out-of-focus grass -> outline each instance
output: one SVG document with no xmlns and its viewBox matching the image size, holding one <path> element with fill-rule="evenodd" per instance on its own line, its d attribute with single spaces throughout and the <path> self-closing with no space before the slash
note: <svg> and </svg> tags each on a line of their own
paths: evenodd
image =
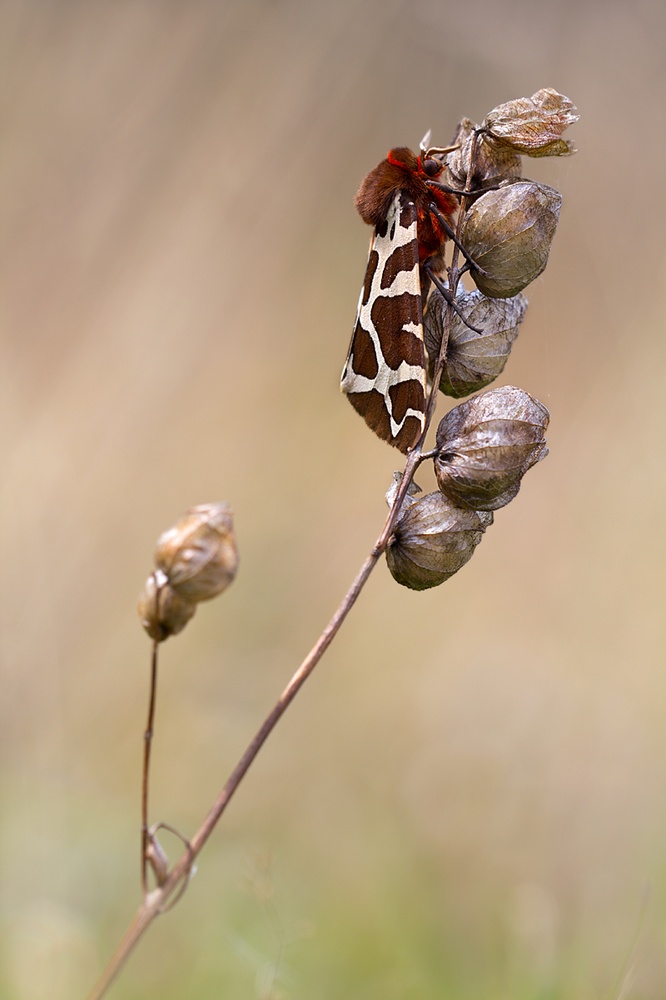
<svg viewBox="0 0 666 1000">
<path fill-rule="evenodd" d="M 564 208 L 549 267 L 529 290 L 530 308 L 503 379 L 539 396 L 551 408 L 550 457 L 533 471 L 463 572 L 433 593 L 408 594 L 380 566 L 347 625 L 271 741 L 205 852 L 187 898 L 147 936 L 112 995 L 119 997 L 447 997 L 498 1000 L 612 997 L 643 908 L 643 924 L 625 997 L 661 1000 L 666 992 L 664 866 L 664 494 L 663 110 L 665 16 L 661 5 L 473 3 L 461 13 L 431 0 L 410 4 L 277 2 L 161 4 L 70 1 L 0 8 L 2 135 L 0 256 L 1 629 L 0 996 L 18 1000 L 69 1000 L 85 994 L 137 906 L 139 769 L 150 651 L 133 613 L 157 534 L 190 504 L 224 498 L 235 508 L 242 564 L 234 586 L 163 649 L 151 813 L 188 833 L 195 828 L 250 736 L 329 616 L 381 527 L 386 489 L 398 456 L 373 439 L 337 391 L 370 237 L 351 207 L 356 184 L 393 144 L 417 142 L 428 127 L 444 143 L 463 114 L 478 120 L 495 104 L 550 84 L 581 108 L 575 159 L 526 163 L 526 173 L 562 188 Z"/>
</svg>

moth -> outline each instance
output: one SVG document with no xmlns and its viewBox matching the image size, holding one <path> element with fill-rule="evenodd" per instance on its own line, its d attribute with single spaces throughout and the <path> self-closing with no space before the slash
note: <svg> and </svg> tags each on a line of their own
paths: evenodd
<svg viewBox="0 0 666 1000">
<path fill-rule="evenodd" d="M 423 335 L 423 307 L 432 280 L 440 287 L 437 276 L 444 268 L 443 249 L 447 236 L 452 236 L 451 220 L 459 204 L 453 194 L 438 183 L 445 164 L 433 155 L 445 153 L 451 149 L 427 150 L 427 136 L 422 143 L 420 155 L 405 147 L 396 148 L 364 178 L 354 203 L 363 220 L 374 227 L 364 283 L 359 300 L 355 325 L 341 380 L 341 388 L 372 430 L 381 438 L 405 453 L 415 446 L 425 426 L 426 387 L 426 359 Z"/>
</svg>

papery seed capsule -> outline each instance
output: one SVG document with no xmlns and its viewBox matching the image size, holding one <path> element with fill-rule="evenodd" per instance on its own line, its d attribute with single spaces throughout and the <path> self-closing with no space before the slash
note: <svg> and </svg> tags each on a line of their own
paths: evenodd
<svg viewBox="0 0 666 1000">
<path fill-rule="evenodd" d="M 160 642 L 182 630 L 197 610 L 195 605 L 175 592 L 169 584 L 166 576 L 159 568 L 147 578 L 137 606 L 137 610 L 143 627 L 152 639 Z"/>
<path fill-rule="evenodd" d="M 447 182 L 456 189 L 464 189 L 467 184 L 467 179 L 472 163 L 472 150 L 474 146 L 473 168 L 469 185 L 470 189 L 494 187 L 503 182 L 516 180 L 521 177 L 522 162 L 519 156 L 509 148 L 494 142 L 484 134 L 475 134 L 479 127 L 469 119 L 465 118 L 459 123 L 451 144 L 460 147 L 446 156 Z M 469 198 L 468 205 L 475 198 L 472 194 Z"/>
<path fill-rule="evenodd" d="M 455 398 L 466 396 L 489 385 L 503 370 L 527 308 L 527 299 L 521 294 L 507 299 L 490 299 L 477 290 L 469 292 L 459 286 L 456 302 L 467 323 L 454 313 L 452 318 L 445 362 L 439 386 L 442 392 Z M 448 306 L 439 291 L 435 290 L 430 295 L 424 317 L 424 339 L 429 358 L 431 374 L 441 346 L 444 319 Z M 483 331 L 480 335 L 472 327 Z"/>
<path fill-rule="evenodd" d="M 393 481 L 385 496 L 386 501 L 390 509 L 392 509 L 401 482 L 403 478 L 403 472 L 396 471 L 393 475 Z M 402 505 L 403 511 L 414 503 L 422 490 L 413 480 L 407 488 L 407 492 L 403 500 Z"/>
<path fill-rule="evenodd" d="M 418 499 L 401 512 L 386 553 L 390 573 L 399 584 L 415 590 L 425 590 L 443 583 L 469 561 L 486 528 L 492 521 L 492 515 L 461 508 L 449 502 L 441 493 L 435 492 Z"/>
<path fill-rule="evenodd" d="M 435 472 L 440 490 L 452 502 L 478 511 L 498 509 L 508 503 L 519 491 L 522 475 L 548 453 L 544 436 L 549 420 L 548 411 L 540 402 L 518 388 L 509 386 L 487 391 L 457 406 L 444 416 L 438 427 L 436 442 L 438 451 L 435 461 Z"/>
<path fill-rule="evenodd" d="M 196 603 L 218 596 L 232 581 L 237 571 L 238 557 L 233 526 L 233 517 L 231 509 L 226 503 L 210 503 L 190 508 L 176 523 L 174 527 L 164 532 L 158 539 L 155 555 L 155 565 L 166 574 L 172 588 L 182 597 Z"/>
<path fill-rule="evenodd" d="M 557 155 L 569 155 L 575 151 L 572 143 L 561 138 L 563 130 L 580 119 L 576 107 L 568 98 L 551 88 L 542 88 L 529 98 L 520 98 L 495 107 L 486 117 L 483 126 L 495 141 L 514 151 L 534 157 Z"/>
<path fill-rule="evenodd" d="M 531 181 L 519 181 L 482 195 L 467 212 L 462 225 L 461 240 L 468 253 L 486 273 L 472 269 L 471 274 L 478 288 L 488 297 L 507 298 L 516 295 L 545 270 L 552 241 L 559 217 L 562 199 L 560 194 L 556 189 Z"/>
</svg>

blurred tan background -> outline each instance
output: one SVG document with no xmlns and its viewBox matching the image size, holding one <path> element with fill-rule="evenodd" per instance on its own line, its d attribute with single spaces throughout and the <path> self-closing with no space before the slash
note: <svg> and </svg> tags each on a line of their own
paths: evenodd
<svg viewBox="0 0 666 1000">
<path fill-rule="evenodd" d="M 666 995 L 666 683 L 664 677 L 664 124 L 666 12 L 660 1 L 557 4 L 415 1 L 6 2 L 0 5 L 1 292 L 0 301 L 2 808 L 0 820 L 0 996 L 20 1000 L 74 1000 L 88 991 L 138 903 L 139 777 L 150 649 L 133 610 L 159 534 L 190 504 L 225 498 L 235 509 L 242 565 L 234 587 L 162 648 L 151 816 L 193 833 L 250 736 L 328 619 L 384 523 L 384 493 L 400 456 L 372 436 L 338 392 L 370 235 L 352 209 L 355 187 L 393 144 L 417 145 L 426 128 L 444 145 L 463 114 L 479 121 L 496 104 L 550 85 L 573 99 L 581 113 L 575 158 L 525 163 L 525 173 L 562 189 L 564 206 L 548 270 L 528 291 L 530 309 L 502 381 L 529 390 L 551 408 L 550 458 L 529 474 L 518 498 L 499 514 L 470 565 L 444 586 L 422 595 L 405 591 L 379 566 L 340 636 L 266 748 L 199 862 L 199 872 L 180 907 L 154 927 L 111 995 L 120 998 L 431 998 L 663 1000 Z"/>
</svg>

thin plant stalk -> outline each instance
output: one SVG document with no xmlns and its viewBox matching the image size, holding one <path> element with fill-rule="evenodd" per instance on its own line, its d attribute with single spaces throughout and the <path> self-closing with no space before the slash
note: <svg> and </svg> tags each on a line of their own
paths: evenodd
<svg viewBox="0 0 666 1000">
<path fill-rule="evenodd" d="M 148 804 L 150 759 L 154 729 L 157 683 L 158 653 L 159 642 L 155 640 L 152 647 L 150 685 L 148 715 L 146 727 L 144 734 L 144 747 L 142 777 L 141 816 L 141 884 L 144 899 L 148 893 L 147 869 L 149 836 L 148 831 Z"/>
<path fill-rule="evenodd" d="M 89 996 L 87 1000 L 101 1000 L 123 967 L 132 951 L 154 919 L 164 910 L 171 899 L 189 877 L 193 863 L 210 836 L 236 790 L 270 734 L 335 637 L 387 545 L 392 534 L 402 501 L 421 459 L 419 443 L 407 458 L 404 475 L 393 507 L 388 516 L 381 534 L 333 616 L 250 742 L 200 827 L 189 842 L 189 847 L 174 864 L 163 884 L 151 892 L 147 890 L 145 872 L 148 837 L 147 826 L 142 826 L 142 887 L 144 891 L 143 902 L 102 976 Z M 144 749 L 144 777 L 146 773 L 146 742 Z"/>
<path fill-rule="evenodd" d="M 97 984 L 89 995 L 87 1000 L 101 1000 L 125 964 L 130 955 L 154 919 L 163 912 L 176 894 L 182 892 L 190 876 L 194 862 L 205 845 L 230 801 L 268 737 L 334 639 L 391 539 L 405 497 L 421 462 L 432 456 L 432 452 L 424 453 L 423 447 L 436 407 L 439 382 L 445 361 L 453 313 L 453 307 L 447 303 L 443 327 L 442 341 L 427 402 L 424 427 L 418 442 L 407 456 L 403 475 L 392 506 L 379 537 L 339 606 L 248 745 L 203 822 L 160 886 L 151 891 L 147 890 L 146 880 L 147 816 L 147 787 L 150 741 L 147 734 L 151 731 L 154 708 L 154 687 L 151 683 L 151 705 L 144 749 L 144 771 L 142 845 L 142 877 L 145 898 Z M 458 247 L 454 243 L 451 264 L 447 269 L 449 289 L 454 298 L 460 275 Z M 456 234 L 459 241 L 466 199 L 463 195 Z M 472 150 L 470 168 L 465 190 L 469 191 L 470 179 L 473 175 L 476 141 Z M 152 667 L 156 670 L 155 658 Z"/>
</svg>

